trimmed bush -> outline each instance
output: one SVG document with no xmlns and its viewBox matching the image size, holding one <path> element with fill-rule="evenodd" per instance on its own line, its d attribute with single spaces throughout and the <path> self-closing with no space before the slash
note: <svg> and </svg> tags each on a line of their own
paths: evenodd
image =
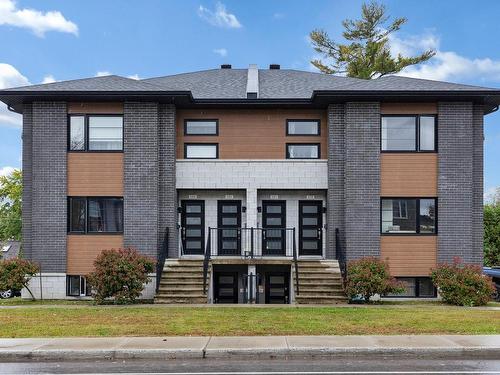
<svg viewBox="0 0 500 375">
<path fill-rule="evenodd" d="M 154 271 L 155 262 L 151 259 L 140 254 L 134 248 L 127 248 L 125 249 L 119 249 L 103 250 L 94 263 L 95 271 L 87 275 L 87 279 L 92 289 L 92 296 L 97 304 L 103 303 L 105 299 L 112 298 L 115 304 L 133 303 L 140 295 L 144 287 L 144 285 L 152 281 L 147 275 Z"/>
<path fill-rule="evenodd" d="M 374 257 L 365 257 L 347 263 L 347 277 L 345 285 L 345 291 L 349 298 L 352 299 L 362 296 L 367 303 L 373 295 L 377 295 L 384 296 L 388 294 L 398 294 L 404 291 L 402 284 L 398 282 L 395 278 L 390 275 L 388 263 Z"/>
<path fill-rule="evenodd" d="M 432 271 L 431 276 L 433 283 L 438 289 L 443 301 L 449 304 L 463 306 L 478 306 L 485 305 L 490 301 L 491 297 L 495 292 L 495 288 L 491 278 L 483 274 L 481 267 L 476 265 L 463 263 L 457 256 L 451 264 L 440 264 L 437 268 Z"/>
<path fill-rule="evenodd" d="M 26 288 L 34 300 L 35 298 L 28 286 L 29 281 L 39 272 L 39 267 L 34 263 L 28 260 L 17 257 L 0 261 L 0 290 L 4 291 L 7 290 L 19 290 Z"/>
</svg>

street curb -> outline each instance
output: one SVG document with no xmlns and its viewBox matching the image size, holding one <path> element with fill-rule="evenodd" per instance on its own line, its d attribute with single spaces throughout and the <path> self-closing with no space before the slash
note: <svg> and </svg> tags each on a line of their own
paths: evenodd
<svg viewBox="0 0 500 375">
<path fill-rule="evenodd" d="M 284 349 L 280 348 L 258 349 L 215 349 L 193 350 L 189 349 L 183 350 L 159 349 L 112 349 L 90 350 L 46 350 L 42 349 L 30 350 L 0 350 L 0 361 L 21 360 L 84 360 L 107 359 L 111 360 L 118 359 L 151 359 L 164 360 L 187 359 L 228 359 L 232 358 L 253 359 L 297 359 L 325 357 L 356 357 L 379 356 L 388 357 L 392 356 L 403 357 L 419 357 L 460 358 L 469 357 L 486 359 L 491 358 L 496 359 L 500 358 L 500 348 L 482 347 L 461 347 L 439 348 L 431 347 L 411 348 L 407 347 L 389 348 L 369 347 L 365 348 L 335 347 L 324 347 L 326 348 L 303 349 Z"/>
</svg>

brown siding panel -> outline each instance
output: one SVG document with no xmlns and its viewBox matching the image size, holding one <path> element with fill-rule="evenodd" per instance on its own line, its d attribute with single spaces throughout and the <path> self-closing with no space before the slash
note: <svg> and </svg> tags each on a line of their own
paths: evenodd
<svg viewBox="0 0 500 375">
<path fill-rule="evenodd" d="M 68 155 L 68 196 L 123 196 L 123 153 L 70 153 Z"/>
<path fill-rule="evenodd" d="M 101 252 L 103 250 L 120 248 L 123 247 L 123 235 L 110 235 L 100 234 L 98 235 L 67 235 L 67 274 L 72 275 L 85 275 L 94 269 L 94 261 Z"/>
<path fill-rule="evenodd" d="M 381 259 L 389 261 L 390 271 L 393 276 L 428 276 L 431 269 L 436 266 L 437 252 L 437 236 L 381 236 Z"/>
<path fill-rule="evenodd" d="M 437 114 L 437 103 L 381 103 L 381 114 Z"/>
<path fill-rule="evenodd" d="M 392 196 L 397 197 L 437 197 L 438 160 L 437 153 L 423 153 L 419 154 L 411 153 L 381 153 L 381 195 L 388 197 Z"/>
<path fill-rule="evenodd" d="M 250 110 L 230 109 L 206 109 L 202 110 L 179 110 L 177 114 L 177 159 L 184 159 L 184 143 L 219 143 L 219 159 L 286 159 L 286 143 L 320 143 L 321 159 L 327 159 L 327 128 L 326 111 L 322 110 L 292 109 L 254 109 Z M 219 136 L 184 136 L 184 119 L 219 119 Z M 320 136 L 286 136 L 286 119 L 321 119 L 321 125 Z"/>
<path fill-rule="evenodd" d="M 119 114 L 123 114 L 123 103 L 110 103 L 106 102 L 96 103 L 87 103 L 73 102 L 68 104 L 68 114 Z"/>
</svg>

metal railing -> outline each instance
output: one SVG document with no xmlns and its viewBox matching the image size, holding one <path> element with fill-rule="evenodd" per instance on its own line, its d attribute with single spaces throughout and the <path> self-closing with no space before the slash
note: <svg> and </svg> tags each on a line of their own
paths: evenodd
<svg viewBox="0 0 500 375">
<path fill-rule="evenodd" d="M 339 268 L 340 268 L 343 280 L 345 281 L 347 276 L 347 266 L 345 249 L 342 243 L 340 232 L 338 228 L 336 228 L 335 231 L 335 241 L 336 257 L 339 263 Z"/>
<path fill-rule="evenodd" d="M 296 250 L 296 243 L 295 228 L 208 228 L 207 249 L 210 249 L 210 256 L 240 256 L 245 258 L 276 257 L 293 257 L 294 249 Z"/>
<path fill-rule="evenodd" d="M 164 267 L 168 252 L 169 227 L 165 228 L 165 233 L 163 241 L 161 245 L 160 250 L 158 255 L 158 259 L 156 267 L 156 292 L 158 293 Z"/>
</svg>

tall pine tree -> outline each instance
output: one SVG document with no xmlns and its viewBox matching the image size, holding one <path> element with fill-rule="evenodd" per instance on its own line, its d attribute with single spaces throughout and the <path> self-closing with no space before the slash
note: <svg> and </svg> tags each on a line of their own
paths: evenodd
<svg viewBox="0 0 500 375">
<path fill-rule="evenodd" d="M 310 37 L 315 50 L 326 58 L 327 62 L 320 60 L 314 60 L 310 62 L 322 72 L 328 74 L 345 74 L 350 77 L 369 79 L 377 78 L 384 75 L 397 73 L 406 67 L 426 61 L 435 55 L 435 51 L 431 49 L 417 56 L 407 57 L 400 55 L 394 58 L 391 54 L 388 36 L 392 33 L 399 30 L 403 24 L 408 20 L 403 17 L 397 18 L 388 25 L 386 24 L 389 18 L 384 5 L 374 2 L 362 4 L 361 20 L 344 20 L 342 24 L 345 30 L 342 35 L 349 44 L 341 44 L 332 40 L 324 30 L 315 30 L 310 33 Z"/>
</svg>

